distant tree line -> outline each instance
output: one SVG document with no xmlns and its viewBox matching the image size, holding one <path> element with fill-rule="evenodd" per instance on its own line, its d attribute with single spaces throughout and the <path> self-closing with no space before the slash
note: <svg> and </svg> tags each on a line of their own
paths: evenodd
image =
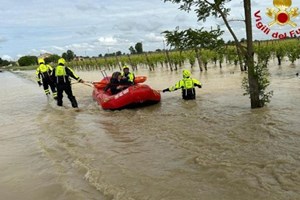
<svg viewBox="0 0 300 200">
<path fill-rule="evenodd" d="M 130 54 L 140 54 L 144 53 L 143 48 L 143 46 L 141 42 L 137 42 L 139 43 L 136 43 L 134 47 L 132 46 L 129 47 Z M 104 57 L 110 57 L 119 56 L 126 55 L 126 53 L 122 53 L 121 51 L 115 51 L 117 52 L 109 53 L 104 54 Z M 101 55 L 100 53 L 98 57 L 103 57 L 102 53 Z"/>
<path fill-rule="evenodd" d="M 44 59 L 46 64 L 53 63 L 57 63 L 58 59 L 62 57 L 63 58 L 67 61 L 72 61 L 76 56 L 73 51 L 69 50 L 68 50 L 65 52 L 60 56 L 56 54 L 51 55 L 48 57 L 47 57 Z M 37 56 L 33 56 L 29 55 L 27 56 L 23 56 L 18 59 L 18 62 L 19 66 L 25 66 L 36 65 L 38 64 L 37 60 L 38 58 Z M 1 67 L 1 63 L 0 65 Z"/>
<path fill-rule="evenodd" d="M 36 65 L 37 63 L 37 57 L 35 56 L 22 56 L 24 57 L 20 57 L 18 60 L 19 67 L 20 66 L 25 66 Z"/>
<path fill-rule="evenodd" d="M 104 57 L 109 57 L 118 56 L 125 55 L 125 53 L 120 52 L 122 51 L 116 51 L 118 52 L 108 53 L 104 54 Z M 99 57 L 103 57 L 102 54 L 99 54 Z"/>
<path fill-rule="evenodd" d="M 50 56 L 45 58 L 45 60 L 46 64 L 53 63 L 57 63 L 58 59 L 61 57 L 65 59 L 65 60 L 69 62 L 73 60 L 76 58 L 76 54 L 71 50 L 67 50 L 66 52 L 62 53 L 62 55 L 60 56 L 56 54 L 54 54 Z M 26 55 L 28 56 L 23 56 L 18 59 L 18 62 L 19 66 L 26 66 L 35 65 L 39 64 L 37 62 L 38 57 L 36 56 Z M 143 46 L 141 42 L 138 42 L 134 47 L 132 46 L 129 47 L 130 54 L 142 54 L 143 52 Z M 125 55 L 127 54 L 120 52 L 122 51 L 116 51 L 118 52 L 108 53 L 104 54 L 104 57 L 110 57 L 117 56 Z M 7 65 L 8 60 L 4 63 L 6 64 L 2 64 L 2 58 L 0 61 L 0 66 L 5 65 Z M 98 57 L 103 57 L 100 53 Z M 88 55 L 87 58 L 89 58 Z"/>
<path fill-rule="evenodd" d="M 6 60 L 3 60 L 1 57 L 0 59 L 0 66 L 7 66 L 11 64 L 11 62 Z"/>
</svg>

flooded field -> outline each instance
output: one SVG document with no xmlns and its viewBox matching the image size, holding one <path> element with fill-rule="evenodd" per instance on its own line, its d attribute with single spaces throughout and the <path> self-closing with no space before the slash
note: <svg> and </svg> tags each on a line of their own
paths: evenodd
<svg viewBox="0 0 300 200">
<path fill-rule="evenodd" d="M 269 89 L 275 92 L 270 104 L 264 108 L 251 110 L 249 97 L 242 95 L 241 81 L 246 74 L 240 72 L 238 67 L 227 66 L 222 69 L 211 66 L 207 72 L 200 73 L 198 67 L 192 70 L 193 77 L 201 81 L 203 85 L 203 89 L 197 89 L 197 99 L 193 101 L 182 101 L 180 91 L 163 93 L 161 103 L 148 107 L 115 111 L 105 111 L 91 98 L 92 87 L 81 84 L 73 84 L 73 91 L 78 101 L 80 111 L 72 109 L 69 101 L 64 94 L 64 104 L 67 108 L 58 108 L 52 99 L 48 100 L 35 81 L 34 71 L 13 73 L 7 72 L 0 73 L 0 96 L 1 102 L 0 113 L 0 200 L 7 200 L 83 200 L 197 200 L 293 200 L 300 199 L 300 78 L 294 75 L 300 71 L 299 63 L 292 65 L 285 63 L 281 68 L 275 65 L 270 67 L 272 77 Z M 163 89 L 172 85 L 181 78 L 181 71 L 173 72 L 160 68 L 151 73 L 146 69 L 140 69 L 134 74 L 148 76 L 146 83 L 155 89 Z M 77 71 L 78 75 L 85 80 L 96 81 L 101 80 L 101 73 L 97 71 Z"/>
</svg>

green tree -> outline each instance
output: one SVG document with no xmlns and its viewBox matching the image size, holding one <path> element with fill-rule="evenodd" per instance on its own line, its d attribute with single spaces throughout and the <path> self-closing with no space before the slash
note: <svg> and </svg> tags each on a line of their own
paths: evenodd
<svg viewBox="0 0 300 200">
<path fill-rule="evenodd" d="M 275 46 L 275 55 L 278 61 L 278 65 L 281 65 L 281 62 L 284 57 L 287 53 L 287 50 L 285 46 L 280 44 L 276 45 Z"/>
<path fill-rule="evenodd" d="M 184 46 L 185 46 L 183 42 L 184 32 L 185 31 L 179 31 L 179 27 L 175 27 L 177 28 L 173 31 L 165 31 L 161 33 L 165 34 L 166 42 L 167 46 L 173 47 L 175 50 L 179 50 L 180 52 L 180 53 L 184 50 Z"/>
<path fill-rule="evenodd" d="M 132 47 L 134 46 L 130 46 L 129 50 L 130 52 L 130 54 L 136 54 L 136 50 Z"/>
<path fill-rule="evenodd" d="M 55 54 L 52 55 L 48 57 L 47 57 L 44 59 L 46 64 L 51 63 L 57 63 L 59 58 L 60 58 L 60 56 Z"/>
<path fill-rule="evenodd" d="M 171 2 L 175 3 L 180 4 L 180 9 L 188 12 L 194 9 L 197 15 L 199 21 L 204 21 L 211 16 L 222 19 L 226 27 L 232 36 L 238 51 L 244 56 L 245 62 L 248 68 L 248 77 L 249 91 L 251 103 L 251 108 L 258 108 L 264 106 L 264 94 L 266 87 L 260 87 L 259 83 L 263 82 L 258 80 L 261 78 L 267 78 L 267 73 L 261 76 L 259 73 L 263 70 L 257 70 L 255 69 L 261 65 L 254 65 L 254 57 L 253 42 L 252 33 L 251 10 L 251 0 L 243 0 L 244 6 L 245 19 L 246 33 L 246 39 L 247 45 L 246 49 L 240 44 L 235 33 L 229 23 L 228 18 L 227 18 L 230 12 L 230 8 L 225 7 L 226 3 L 230 2 L 232 0 L 168 0 L 164 0 L 164 2 Z"/>
<path fill-rule="evenodd" d="M 143 46 L 141 42 L 137 42 L 139 43 L 136 43 L 135 48 L 137 54 L 142 54 L 143 52 Z"/>
<path fill-rule="evenodd" d="M 120 51 L 118 51 L 114 54 L 117 56 L 121 56 L 122 54 L 122 52 Z"/>
<path fill-rule="evenodd" d="M 194 30 L 190 28 L 184 31 L 183 39 L 182 43 L 184 44 L 185 48 L 191 48 L 195 50 L 198 63 L 200 70 L 203 71 L 202 67 L 201 58 L 201 54 L 200 56 L 201 49 L 215 49 L 220 48 L 220 46 L 224 45 L 224 41 L 217 38 L 224 32 L 219 29 L 208 31 L 203 30 L 203 28 Z M 205 65 L 205 70 L 207 70 L 207 68 Z"/>
<path fill-rule="evenodd" d="M 62 55 L 62 59 L 63 58 L 67 61 L 72 61 L 76 56 L 73 51 L 69 50 L 68 49 L 66 53 L 65 51 Z"/>
<path fill-rule="evenodd" d="M 0 58 L 0 66 L 6 66 L 10 64 L 10 62 L 6 60 L 2 60 L 2 58 Z"/>
<path fill-rule="evenodd" d="M 20 66 L 25 66 L 36 65 L 37 63 L 37 57 L 35 56 L 22 56 L 24 57 L 20 57 L 18 60 L 19 67 Z"/>
<path fill-rule="evenodd" d="M 165 31 L 161 33 L 165 34 L 164 36 L 166 39 L 166 45 L 174 48 L 175 50 L 179 50 L 179 57 L 182 57 L 182 51 L 183 51 L 185 46 L 183 42 L 184 32 L 185 31 L 179 31 L 179 27 L 177 26 L 174 31 Z M 175 70 L 177 70 L 177 68 L 176 64 L 171 61 L 170 56 L 168 51 L 165 51 L 168 62 L 170 66 L 171 72 L 173 69 L 173 64 L 175 64 Z"/>
<path fill-rule="evenodd" d="M 179 31 L 177 26 L 177 28 L 173 31 L 164 31 L 165 37 L 168 45 L 172 46 L 176 49 L 180 51 L 180 55 L 181 57 L 181 52 L 185 49 L 194 49 L 196 53 L 196 58 L 197 58 L 200 71 L 203 71 L 202 67 L 201 56 L 201 50 L 202 48 L 211 49 L 215 49 L 220 46 L 224 44 L 224 41 L 217 38 L 224 32 L 219 29 L 208 31 L 203 30 L 203 28 L 199 29 L 189 29 L 181 31 Z M 205 69 L 207 70 L 206 66 Z"/>
</svg>

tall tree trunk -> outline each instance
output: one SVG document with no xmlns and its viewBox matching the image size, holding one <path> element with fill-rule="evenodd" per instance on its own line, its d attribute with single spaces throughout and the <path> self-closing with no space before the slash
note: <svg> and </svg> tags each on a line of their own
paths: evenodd
<svg viewBox="0 0 300 200">
<path fill-rule="evenodd" d="M 255 70 L 254 57 L 252 31 L 251 12 L 251 1 L 249 0 L 244 0 L 245 20 L 246 26 L 247 44 L 246 63 L 248 67 L 248 75 L 250 94 L 251 104 L 251 108 L 257 108 L 262 107 L 259 97 L 259 89 L 258 78 L 255 74 Z"/>
<path fill-rule="evenodd" d="M 201 57 L 199 51 L 199 49 L 197 48 L 195 48 L 196 57 L 198 62 L 199 68 L 202 73 L 203 70 L 202 66 Z"/>
<path fill-rule="evenodd" d="M 280 67 L 281 63 L 281 56 L 277 55 L 278 64 Z"/>
<path fill-rule="evenodd" d="M 204 62 L 204 66 L 206 72 L 207 70 L 208 62 Z"/>
<path fill-rule="evenodd" d="M 226 16 L 220 8 L 217 8 L 217 10 L 224 22 L 226 27 L 234 39 L 234 42 L 238 50 L 239 60 L 240 60 L 240 65 L 243 65 L 243 62 L 241 62 L 243 60 L 242 57 L 246 57 L 247 51 L 246 53 L 245 47 L 241 45 L 242 44 L 238 41 L 237 37 L 229 24 L 229 23 Z M 246 3 L 250 4 L 250 12 L 251 10 L 251 3 L 250 2 L 246 2 L 249 0 L 244 0 L 244 4 L 245 10 L 246 8 L 245 3 Z M 251 15 L 251 13 L 248 13 L 246 14 L 250 14 L 249 15 L 251 21 Z M 247 67 L 245 65 L 244 71 L 245 71 Z M 252 28 L 251 30 L 251 36 L 252 34 Z M 205 2 L 209 3 L 208 1 Z M 242 66 L 239 67 L 243 68 Z M 250 24 L 251 22 L 250 20 Z M 245 11 L 246 12 L 246 9 Z M 251 29 L 251 26 L 250 27 Z M 252 40 L 251 41 L 252 43 Z"/>
</svg>

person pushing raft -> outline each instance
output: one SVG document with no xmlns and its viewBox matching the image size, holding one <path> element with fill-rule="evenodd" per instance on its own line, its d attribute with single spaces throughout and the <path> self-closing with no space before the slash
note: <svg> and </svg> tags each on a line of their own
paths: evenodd
<svg viewBox="0 0 300 200">
<path fill-rule="evenodd" d="M 184 69 L 183 72 L 183 79 L 182 79 L 175 84 L 175 86 L 172 86 L 163 90 L 162 92 L 171 92 L 180 89 L 182 89 L 182 98 L 185 100 L 192 100 L 196 98 L 196 95 L 195 86 L 199 87 L 197 88 L 202 88 L 202 84 L 197 79 L 191 78 L 191 72 L 188 70 Z"/>
<path fill-rule="evenodd" d="M 39 58 L 38 61 L 39 66 L 38 67 L 36 70 L 36 78 L 37 82 L 40 87 L 43 86 L 45 94 L 48 96 L 50 93 L 49 86 L 50 86 L 54 100 L 55 99 L 56 101 L 57 97 L 57 93 L 54 81 L 52 80 L 51 75 L 53 70 L 51 66 L 50 65 L 46 65 L 44 60 L 43 58 Z"/>
<path fill-rule="evenodd" d="M 73 108 L 78 108 L 77 100 L 73 94 L 72 90 L 70 77 L 71 77 L 81 83 L 85 83 L 84 82 L 80 77 L 76 75 L 72 69 L 66 66 L 65 65 L 66 62 L 64 58 L 60 58 L 58 61 L 58 66 L 54 69 L 52 73 L 52 77 L 56 84 L 57 88 L 57 104 L 58 106 L 62 106 L 63 104 L 63 93 L 64 91 L 67 95 L 71 103 Z"/>
</svg>

